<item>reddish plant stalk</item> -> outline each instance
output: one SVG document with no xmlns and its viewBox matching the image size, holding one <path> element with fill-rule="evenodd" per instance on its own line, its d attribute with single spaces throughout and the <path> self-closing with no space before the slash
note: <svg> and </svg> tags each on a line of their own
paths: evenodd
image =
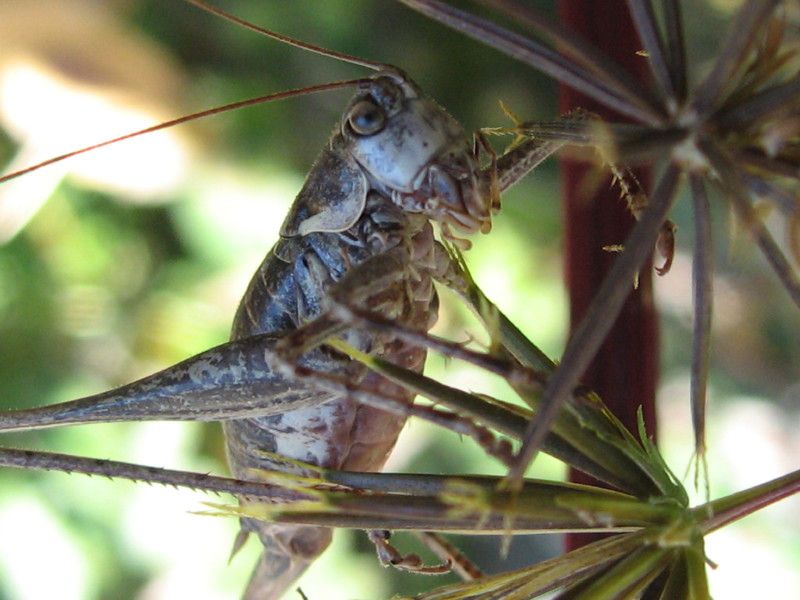
<svg viewBox="0 0 800 600">
<path fill-rule="evenodd" d="M 623 243 L 635 221 L 609 176 L 601 180 L 590 163 L 565 158 L 562 162 L 563 210 L 565 222 L 565 272 L 570 300 L 570 323 L 573 328 L 578 324 L 616 255 L 603 250 L 604 246 Z M 655 394 L 658 372 L 658 329 L 653 296 L 651 264 L 649 260 L 640 275 L 638 288 L 631 293 L 600 351 L 581 380 L 599 393 L 612 412 L 632 431 L 636 431 L 636 411 L 642 405 L 648 433 L 656 433 Z M 586 37 L 641 81 L 646 81 L 648 72 L 646 59 L 636 54 L 641 46 L 624 0 L 597 2 L 593 0 L 559 0 L 559 13 L 564 23 Z M 563 85 L 560 89 L 560 112 L 565 113 L 578 108 L 586 109 L 608 120 L 623 120 L 618 113 Z M 598 538 L 594 534 L 569 534 L 566 538 L 567 549 L 572 550 Z M 634 171 L 645 191 L 650 192 L 651 170 L 645 168 Z M 597 484 L 592 478 L 574 469 L 570 471 L 570 481 Z"/>
</svg>

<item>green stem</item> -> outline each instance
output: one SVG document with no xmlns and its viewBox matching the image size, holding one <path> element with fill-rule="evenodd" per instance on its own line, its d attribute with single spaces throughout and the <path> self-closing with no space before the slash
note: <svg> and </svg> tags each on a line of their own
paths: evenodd
<svg viewBox="0 0 800 600">
<path fill-rule="evenodd" d="M 800 492 L 800 469 L 780 477 L 756 486 L 707 503 L 694 508 L 692 512 L 700 524 L 700 529 L 704 535 L 755 512 L 771 504 Z"/>
</svg>

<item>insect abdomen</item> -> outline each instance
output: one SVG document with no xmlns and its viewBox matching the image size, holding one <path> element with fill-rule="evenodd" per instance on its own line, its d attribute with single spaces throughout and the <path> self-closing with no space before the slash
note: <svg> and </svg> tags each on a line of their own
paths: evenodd
<svg viewBox="0 0 800 600">
<path fill-rule="evenodd" d="M 253 279 L 237 313 L 233 328 L 233 339 L 263 333 L 293 329 L 318 316 L 325 309 L 325 297 L 330 287 L 352 268 L 394 247 L 407 248 L 409 265 L 415 261 L 418 248 L 425 254 L 433 250 L 432 228 L 426 220 L 404 214 L 387 200 L 373 198 L 358 223 L 344 233 L 316 233 L 305 237 L 282 240 L 263 262 Z M 337 398 L 324 403 L 269 416 L 227 421 L 224 425 L 230 468 L 237 477 L 253 479 L 253 468 L 283 470 L 291 467 L 262 455 L 265 451 L 325 467 L 358 470 L 376 470 L 381 468 L 393 447 L 405 421 L 405 417 L 362 405 L 346 398 Z M 244 530 L 256 532 L 267 548 L 244 597 L 271 598 L 267 593 L 279 595 L 278 587 L 290 584 L 330 542 L 330 531 L 322 528 L 272 524 L 245 519 L 242 523 Z M 436 299 L 424 259 L 419 269 L 398 274 L 397 282 L 380 293 L 379 312 L 425 331 L 435 321 Z M 421 370 L 426 355 L 423 350 L 409 347 L 396 340 L 380 339 L 365 333 L 355 337 L 356 344 L 366 351 L 376 351 L 384 357 L 405 367 Z M 350 377 L 371 386 L 383 386 L 388 392 L 412 402 L 414 396 L 357 365 L 331 355 L 327 370 L 346 370 Z M 276 488 L 275 502 L 290 501 L 298 496 Z"/>
</svg>

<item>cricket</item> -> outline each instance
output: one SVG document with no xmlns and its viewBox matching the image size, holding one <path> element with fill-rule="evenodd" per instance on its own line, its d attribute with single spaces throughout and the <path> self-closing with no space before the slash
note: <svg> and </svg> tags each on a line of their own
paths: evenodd
<svg viewBox="0 0 800 600">
<path fill-rule="evenodd" d="M 210 548 L 244 600 L 325 597 L 332 592 L 377 595 L 362 564 L 340 562 L 311 589 L 299 582 L 342 543 L 341 529 L 393 578 L 400 572 L 413 590 L 446 574 L 414 598 L 532 598 L 555 591 L 568 598 L 709 597 L 705 536 L 799 490 L 797 472 L 712 500 L 707 458 L 706 413 L 714 282 L 712 201 L 726 203 L 793 303 L 800 306 L 797 230 L 797 15 L 788 1 L 749 0 L 740 4 L 704 68 L 690 74 L 681 2 L 630 0 L 619 6 L 621 20 L 579 33 L 588 7 L 558 4 L 563 23 L 533 4 L 486 0 L 491 19 L 438 0 L 401 0 L 372 24 L 376 52 L 345 52 L 337 42 L 318 45 L 290 34 L 291 8 L 275 2 L 250 19 L 221 1 L 175 0 L 163 14 L 121 2 L 116 8 L 165 36 L 188 35 L 193 61 L 224 53 L 237 70 L 246 44 L 263 44 L 264 79 L 303 64 L 301 83 L 253 93 L 252 82 L 197 67 L 192 110 L 152 113 L 153 99 L 169 107 L 185 82 L 168 55 L 105 10 L 81 0 L 70 6 L 9 0 L 0 13 L 0 95 L 0 162 L 0 317 L 28 325 L 8 327 L 0 346 L 0 540 L 0 567 L 20 597 L 132 597 L 190 597 L 221 597 L 198 550 Z M 579 148 L 567 166 L 565 216 L 593 222 L 568 238 L 566 258 L 571 299 L 586 278 L 591 293 L 570 324 L 570 337 L 542 351 L 490 297 L 516 294 L 493 276 L 498 260 L 533 268 L 535 251 L 507 251 L 476 279 L 469 258 L 473 244 L 510 244 L 496 231 L 511 210 L 530 233 L 532 222 L 504 193 L 563 147 Z M 408 8 L 439 36 L 442 24 L 564 84 L 561 117 L 524 121 L 502 97 L 490 97 L 504 123 L 465 126 L 401 63 L 417 44 L 395 47 L 393 11 Z M 662 456 L 654 437 L 658 349 L 651 276 L 668 276 L 677 261 L 675 227 L 670 219 L 684 183 L 691 203 L 691 343 L 687 381 L 696 490 L 706 494 L 695 499 Z M 169 184 L 197 156 L 182 152 L 182 130 L 214 142 L 220 115 L 234 126 L 238 156 L 258 165 L 258 147 L 273 155 L 258 187 L 222 183 L 225 166 L 206 162 L 179 189 Z M 497 556 L 513 558 L 518 533 L 607 534 L 539 562 L 527 560 L 485 573 L 445 535 L 495 536 Z M 393 468 L 415 453 L 399 441 L 421 422 L 479 456 L 453 474 Z M 184 554 L 181 583 L 148 578 L 133 546 L 155 544 L 161 563 Z M 429 375 L 432 358 L 490 375 L 504 385 L 479 391 L 460 370 L 452 382 Z M 572 469 L 587 485 L 531 477 L 529 468 L 541 453 Z M 277 133 L 315 151 L 302 178 L 285 179 L 278 165 L 295 160 Z M 135 497 L 155 486 L 167 493 L 127 514 L 114 507 L 122 485 Z M 181 188 L 203 208 L 123 206 L 168 197 Z M 61 542 L 78 530 L 94 538 L 97 557 L 81 558 Z M 786 244 L 778 243 L 764 223 L 763 202 L 774 206 L 786 222 Z M 124 573 L 112 590 L 93 580 L 93 568 L 113 560 Z M 111 542 L 94 515 L 114 511 L 127 541 Z M 247 274 L 225 272 L 222 263 L 257 246 Z M 151 75 L 160 83 L 132 102 L 120 91 Z M 631 47 L 594 40 L 624 22 Z M 546 327 L 559 318 L 539 313 L 528 297 L 522 313 Z M 90 190 L 65 203 L 61 191 L 82 179 Z M 65 343 L 92 368 L 84 371 L 58 353 Z M 203 307 L 212 286 L 237 296 Z M 196 445 L 195 458 L 171 464 L 184 442 Z M 53 53 L 63 31 L 74 35 L 74 50 Z M 86 486 L 57 487 L 66 476 L 91 475 Z M 440 336 L 437 321 L 463 319 L 473 319 Z M 614 375 L 594 378 L 594 363 L 606 357 Z M 169 281 L 150 302 L 136 302 L 161 281 Z M 137 345 L 156 348 L 148 360 L 137 362 Z M 182 505 L 188 491 L 207 495 L 193 506 Z M 126 221 L 141 222 L 139 238 L 126 232 Z M 168 21 L 173 14 L 189 15 L 183 29 Z M 321 4 L 316 18 L 337 26 Z M 230 246 L 219 243 L 227 230 L 237 232 Z M 237 285 L 207 277 L 215 269 Z M 526 201 L 549 203 L 546 191 Z M 556 281 L 558 269 L 538 258 Z M 23 365 L 42 365 L 33 376 Z"/>
<path fill-rule="evenodd" d="M 339 87 L 353 88 L 355 93 L 329 141 L 318 156 L 281 227 L 280 238 L 254 275 L 233 321 L 231 341 L 143 379 L 108 392 L 62 404 L 0 413 L 1 431 L 29 430 L 76 424 L 152 420 L 222 421 L 231 475 L 242 480 L 252 479 L 254 469 L 286 470 L 287 464 L 265 456 L 267 452 L 321 466 L 356 471 L 379 471 L 389 455 L 410 412 L 381 410 L 313 387 L 292 375 L 291 363 L 302 355 L 299 365 L 338 374 L 350 381 L 385 388 L 410 407 L 415 396 L 343 356 L 304 340 L 304 331 L 313 331 L 317 341 L 340 333 L 344 327 L 332 314 L 328 297 L 333 294 L 343 303 L 365 309 L 424 333 L 436 322 L 438 301 L 433 281 L 454 286 L 451 258 L 434 236 L 434 225 L 444 240 L 466 249 L 469 235 L 490 233 L 492 216 L 500 209 L 500 193 L 558 148 L 561 144 L 529 144 L 500 161 L 481 133 L 470 134 L 399 68 L 328 51 L 273 34 L 202 2 L 189 1 L 198 8 L 305 49 L 373 70 L 362 78 L 297 91 L 307 93 Z M 242 597 L 253 599 L 279 599 L 331 542 L 330 528 L 269 524 L 245 518 L 233 546 L 233 555 L 253 533 L 265 547 Z M 346 331 L 343 338 L 355 347 L 418 371 L 424 367 L 425 352 L 391 336 Z M 379 535 L 370 537 L 395 565 L 424 572 L 425 567 L 409 563 Z M 294 494 L 275 488 L 273 502 L 291 502 Z"/>
</svg>

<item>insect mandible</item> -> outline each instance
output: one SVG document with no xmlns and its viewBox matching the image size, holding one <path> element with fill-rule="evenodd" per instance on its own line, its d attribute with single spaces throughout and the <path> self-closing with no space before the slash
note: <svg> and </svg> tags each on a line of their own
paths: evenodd
<svg viewBox="0 0 800 600">
<path fill-rule="evenodd" d="M 336 132 L 317 162 L 285 222 L 281 240 L 266 259 L 243 300 L 234 325 L 233 339 L 245 340 L 256 333 L 275 333 L 275 339 L 325 311 L 325 296 L 334 288 L 344 297 L 366 298 L 370 308 L 424 330 L 435 320 L 435 296 L 431 279 L 445 277 L 447 265 L 444 253 L 432 237 L 431 220 L 443 223 L 446 231 L 453 228 L 468 233 L 487 228 L 497 201 L 492 188 L 492 169 L 477 162 L 477 147 L 452 118 L 420 92 L 416 85 L 397 69 L 383 67 L 374 77 L 362 81 Z M 355 469 L 379 469 L 395 440 L 404 419 L 335 399 L 318 406 L 325 397 L 273 373 L 254 347 L 247 375 L 222 392 L 209 383 L 213 368 L 228 369 L 227 374 L 235 377 L 230 357 L 248 346 L 227 345 L 219 351 L 230 353 L 221 358 L 211 352 L 193 358 L 183 371 L 171 369 L 155 377 L 167 377 L 175 387 L 188 382 L 188 388 L 177 390 L 172 405 L 164 399 L 130 411 L 132 388 L 113 392 L 115 400 L 125 396 L 129 405 L 116 412 L 114 400 L 101 406 L 90 400 L 76 412 L 46 409 L 0 417 L 4 428 L 33 428 L 56 424 L 148 419 L 228 420 L 226 427 L 232 471 L 246 477 L 249 466 L 276 466 L 246 449 L 257 427 L 266 431 L 259 447 L 325 465 Z M 250 524 L 278 553 L 259 567 L 251 587 L 253 591 L 272 584 L 284 588 L 327 543 L 329 531 L 309 528 L 298 529 Z M 350 343 L 420 369 L 425 356 L 392 340 L 349 336 Z M 362 370 L 320 350 L 306 358 L 329 370 L 343 369 L 353 379 L 364 377 Z M 368 266 L 352 270 L 362 263 L 378 264 L 382 269 L 394 259 L 397 268 L 374 271 Z M 379 282 L 377 295 L 363 281 Z M 160 395 L 166 383 L 160 379 L 153 389 Z M 253 375 L 260 369 L 262 377 L 257 385 Z M 377 440 L 369 431 L 382 432 Z"/>
</svg>

